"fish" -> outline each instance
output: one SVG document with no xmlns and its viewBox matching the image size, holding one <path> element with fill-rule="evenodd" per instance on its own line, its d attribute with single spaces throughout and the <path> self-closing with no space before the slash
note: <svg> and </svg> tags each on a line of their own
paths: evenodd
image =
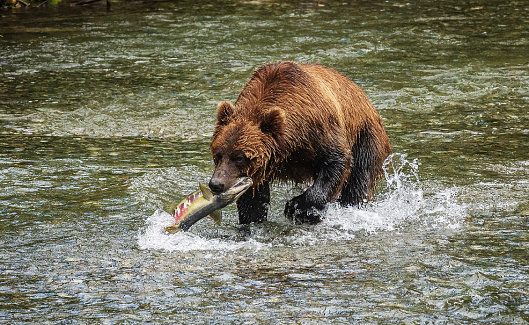
<svg viewBox="0 0 529 325">
<path fill-rule="evenodd" d="M 164 228 L 170 235 L 180 230 L 186 231 L 194 224 L 205 217 L 208 216 L 220 225 L 222 218 L 221 209 L 235 201 L 249 188 L 253 185 L 251 177 L 240 177 L 236 184 L 224 192 L 219 194 L 214 194 L 206 185 L 199 183 L 200 189 L 191 194 L 175 206 L 171 213 L 175 220 L 175 224 Z"/>
</svg>

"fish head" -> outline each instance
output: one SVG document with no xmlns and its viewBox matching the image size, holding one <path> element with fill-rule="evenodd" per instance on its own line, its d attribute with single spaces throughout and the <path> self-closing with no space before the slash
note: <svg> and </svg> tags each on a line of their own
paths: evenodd
<svg viewBox="0 0 529 325">
<path fill-rule="evenodd" d="M 245 177 L 240 177 L 233 186 L 228 189 L 222 193 L 218 194 L 217 194 L 220 200 L 226 202 L 233 202 L 237 200 L 244 192 L 253 185 L 252 177 Z"/>
</svg>

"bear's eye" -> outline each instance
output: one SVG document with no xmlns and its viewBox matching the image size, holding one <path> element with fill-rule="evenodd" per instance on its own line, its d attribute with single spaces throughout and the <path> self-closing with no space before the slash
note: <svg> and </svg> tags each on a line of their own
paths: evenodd
<svg viewBox="0 0 529 325">
<path fill-rule="evenodd" d="M 236 154 L 230 157 L 230 158 L 236 165 L 241 166 L 246 165 L 246 164 L 248 160 L 244 154 L 242 153 L 236 153 Z"/>
<path fill-rule="evenodd" d="M 220 154 L 215 154 L 213 157 L 214 164 L 217 165 L 219 164 L 222 158 L 222 155 Z"/>
</svg>

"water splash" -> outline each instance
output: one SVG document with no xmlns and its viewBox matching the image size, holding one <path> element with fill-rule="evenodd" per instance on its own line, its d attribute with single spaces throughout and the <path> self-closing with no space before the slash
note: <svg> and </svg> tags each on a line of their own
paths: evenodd
<svg viewBox="0 0 529 325">
<path fill-rule="evenodd" d="M 150 249 L 187 252 L 190 251 L 232 251 L 242 249 L 250 249 L 257 250 L 268 245 L 251 239 L 247 241 L 243 241 L 232 238 L 222 238 L 196 234 L 190 231 L 181 231 L 174 234 L 169 234 L 165 231 L 165 227 L 174 224 L 174 218 L 168 213 L 161 210 L 156 210 L 153 215 L 147 218 L 145 228 L 139 231 L 138 236 L 138 244 L 141 249 Z"/>
<path fill-rule="evenodd" d="M 218 229 L 218 233 L 208 233 L 207 224 L 201 233 L 181 232 L 169 236 L 163 229 L 174 221 L 169 213 L 158 210 L 147 219 L 145 229 L 139 233 L 138 242 L 141 249 L 155 249 L 171 251 L 189 251 L 198 250 L 231 251 L 241 249 L 258 249 L 275 246 L 310 246 L 355 239 L 359 234 L 375 235 L 380 232 L 401 231 L 428 231 L 434 229 L 456 229 L 468 215 L 466 206 L 456 200 L 457 188 L 446 188 L 436 185 L 426 186 L 420 182 L 419 171 L 420 162 L 416 159 L 410 160 L 406 154 L 395 153 L 388 158 L 384 165 L 384 187 L 377 196 L 375 202 L 370 202 L 362 207 L 342 207 L 337 203 L 330 204 L 327 208 L 323 222 L 315 226 L 300 226 L 289 224 L 278 208 L 272 209 L 271 222 L 253 226 L 251 238 L 247 240 L 237 238 L 238 234 L 235 227 Z M 222 232 L 231 233 L 231 235 L 221 236 Z"/>
<path fill-rule="evenodd" d="M 326 219 L 322 226 L 330 226 L 348 231 L 362 231 L 366 233 L 375 233 L 379 231 L 391 231 L 413 225 L 414 226 L 420 225 L 424 229 L 440 227 L 447 228 L 457 228 L 467 215 L 465 206 L 457 202 L 455 196 L 458 191 L 454 188 L 444 188 L 434 185 L 429 188 L 425 189 L 425 185 L 421 183 L 419 176 L 420 161 L 417 159 L 409 160 L 406 154 L 395 153 L 388 157 L 383 166 L 385 181 L 385 187 L 376 198 L 374 202 L 370 202 L 364 208 L 349 207 L 343 208 L 336 204 L 330 206 L 326 214 Z"/>
</svg>

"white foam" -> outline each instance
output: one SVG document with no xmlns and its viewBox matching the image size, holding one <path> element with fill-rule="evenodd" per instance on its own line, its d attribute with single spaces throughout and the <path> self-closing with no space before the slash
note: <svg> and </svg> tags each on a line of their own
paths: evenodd
<svg viewBox="0 0 529 325">
<path fill-rule="evenodd" d="M 254 240 L 244 241 L 239 241 L 221 238 L 207 238 L 189 231 L 181 231 L 174 234 L 170 234 L 165 231 L 165 227 L 172 225 L 174 221 L 173 217 L 167 212 L 160 210 L 156 210 L 153 215 L 147 218 L 145 228 L 139 231 L 138 238 L 138 244 L 141 249 L 151 249 L 171 251 L 180 251 L 184 252 L 191 251 L 231 251 L 241 249 L 259 249 L 267 245 Z"/>
<path fill-rule="evenodd" d="M 338 206 L 327 209 L 326 218 L 322 226 L 329 226 L 347 231 L 364 231 L 368 233 L 374 233 L 379 230 L 387 230 L 389 231 L 394 230 L 395 226 L 399 221 L 393 216 L 386 215 L 380 212 L 374 211 L 367 211 L 351 207 L 342 208 Z"/>
<path fill-rule="evenodd" d="M 444 188 L 432 184 L 429 189 L 424 189 L 419 179 L 418 172 L 420 164 L 417 160 L 409 160 L 405 154 L 394 154 L 389 157 L 384 166 L 385 174 L 385 188 L 380 191 L 375 200 L 362 207 L 342 207 L 336 203 L 331 204 L 326 208 L 324 221 L 316 226 L 296 226 L 287 222 L 280 209 L 274 208 L 269 220 L 280 222 L 253 226 L 251 240 L 234 239 L 238 234 L 235 227 L 236 220 L 227 221 L 234 223 L 231 228 L 219 230 L 224 236 L 209 232 L 201 225 L 192 231 L 169 234 L 163 229 L 173 223 L 173 217 L 164 211 L 158 210 L 146 220 L 146 227 L 139 232 L 138 243 L 141 249 L 154 249 L 172 251 L 231 251 L 241 249 L 260 249 L 273 246 L 308 246 L 353 239 L 359 234 L 374 235 L 379 232 L 419 230 L 444 229 L 451 229 L 459 227 L 468 215 L 467 206 L 457 201 L 458 190 L 454 188 Z"/>
</svg>

